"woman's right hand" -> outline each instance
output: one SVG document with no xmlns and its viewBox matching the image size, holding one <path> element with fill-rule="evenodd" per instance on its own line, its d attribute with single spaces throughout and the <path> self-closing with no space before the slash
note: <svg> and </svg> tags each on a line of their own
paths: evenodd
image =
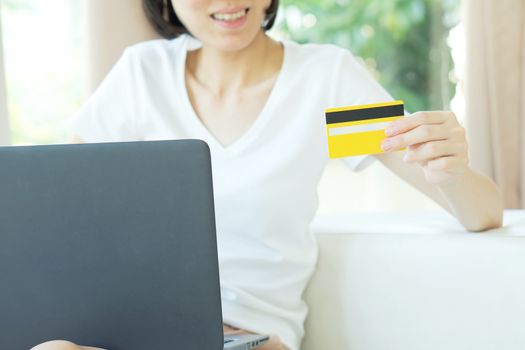
<svg viewBox="0 0 525 350">
<path fill-rule="evenodd" d="M 105 350 L 100 348 L 81 346 L 77 345 L 71 342 L 59 340 L 57 341 L 52 341 L 41 344 L 34 347 L 30 350 Z M 278 336 L 271 336 L 270 341 L 257 349 L 262 350 L 288 350 L 281 342 Z M 223 330 L 225 335 L 246 334 L 252 334 L 254 333 L 245 330 L 231 327 L 227 325 L 223 325 Z"/>
<path fill-rule="evenodd" d="M 92 347 L 79 346 L 71 342 L 67 341 L 59 340 L 55 340 L 40 344 L 32 348 L 31 350 L 104 350 L 104 349 Z"/>
</svg>

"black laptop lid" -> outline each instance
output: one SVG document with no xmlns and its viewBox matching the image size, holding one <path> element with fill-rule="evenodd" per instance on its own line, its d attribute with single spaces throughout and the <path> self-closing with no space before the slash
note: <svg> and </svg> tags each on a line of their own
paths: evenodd
<svg viewBox="0 0 525 350">
<path fill-rule="evenodd" d="M 113 350 L 223 349 L 223 338 L 210 157 L 208 145 L 198 140 L 163 141 L 0 148 L 0 349 L 26 350 L 40 342 L 55 339 L 65 339 L 81 344 Z"/>
</svg>

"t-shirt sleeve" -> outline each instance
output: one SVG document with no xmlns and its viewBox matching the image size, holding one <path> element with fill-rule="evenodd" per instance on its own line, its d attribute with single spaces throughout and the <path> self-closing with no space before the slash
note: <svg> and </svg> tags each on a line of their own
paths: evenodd
<svg viewBox="0 0 525 350">
<path fill-rule="evenodd" d="M 132 53 L 127 48 L 123 54 L 96 90 L 88 99 L 76 115 L 72 118 L 72 132 L 86 142 L 104 142 L 127 141 L 135 140 L 137 137 L 134 126 L 136 97 L 134 92 L 135 83 L 133 73 Z"/>
<path fill-rule="evenodd" d="M 334 89 L 332 93 L 333 99 L 331 107 L 342 107 L 354 105 L 367 104 L 392 101 L 392 97 L 376 80 L 366 68 L 363 63 L 359 62 L 348 50 L 341 50 L 340 60 L 334 71 L 333 83 L 332 85 Z M 376 159 L 371 155 L 362 155 L 340 158 L 352 171 L 359 171 L 365 168 L 372 163 Z"/>
</svg>

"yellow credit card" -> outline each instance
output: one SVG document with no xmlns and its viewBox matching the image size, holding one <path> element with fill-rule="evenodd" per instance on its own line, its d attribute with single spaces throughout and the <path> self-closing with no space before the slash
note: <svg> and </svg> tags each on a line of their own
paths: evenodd
<svg viewBox="0 0 525 350">
<path fill-rule="evenodd" d="M 326 110 L 326 123 L 328 142 L 329 158 L 337 158 L 368 154 L 375 154 L 384 152 L 381 148 L 381 143 L 386 137 L 384 131 L 390 122 L 404 117 L 404 101 L 394 101 L 390 102 L 337 108 L 331 108 Z"/>
</svg>

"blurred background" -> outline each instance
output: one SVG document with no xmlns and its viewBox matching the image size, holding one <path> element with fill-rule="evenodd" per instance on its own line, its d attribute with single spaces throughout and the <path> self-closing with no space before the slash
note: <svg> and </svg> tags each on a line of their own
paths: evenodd
<svg viewBox="0 0 525 350">
<path fill-rule="evenodd" d="M 505 190 L 508 208 L 524 207 L 523 143 L 520 135 L 525 134 L 523 93 L 525 77 L 524 63 L 525 31 L 525 6 L 521 0 L 502 0 L 496 9 L 508 23 L 508 13 L 520 16 L 512 28 L 501 28 L 512 24 L 495 22 L 493 33 L 484 17 L 496 16 L 490 0 L 282 0 L 276 24 L 270 34 L 278 39 L 290 39 L 300 42 L 331 43 L 350 49 L 395 98 L 404 100 L 408 111 L 452 109 L 469 132 L 469 142 L 479 151 L 471 156 L 472 165 L 495 179 Z M 4 113 L 0 112 L 0 139 L 10 137 L 10 142 L 15 145 L 61 143 L 67 142 L 70 136 L 69 121 L 106 73 L 124 44 L 153 37 L 151 33 L 136 35 L 133 40 L 125 37 L 106 37 L 112 25 L 103 18 L 114 18 L 115 13 L 129 15 L 129 21 L 140 16 L 140 0 L 0 0 L 1 21 L 5 75 L 3 84 L 0 69 L 0 85 L 5 87 Z M 356 173 L 349 171 L 341 161 L 334 160 L 329 163 L 319 187 L 321 212 L 434 210 L 439 207 L 393 175 L 377 162 Z M 471 86 L 487 86 L 483 91 L 464 90 L 469 83 L 469 69 L 482 72 L 496 65 L 483 50 L 481 57 L 486 61 L 478 63 L 469 60 L 476 49 L 498 51 L 505 48 L 483 46 L 474 40 L 489 44 L 492 37 L 497 44 L 502 30 L 515 30 L 519 46 L 509 40 L 508 46 L 519 47 L 516 60 L 522 65 L 508 73 L 517 77 L 518 95 L 507 96 L 516 100 L 516 116 L 503 113 L 506 118 L 513 118 L 511 123 L 493 119 L 498 111 L 493 107 L 506 104 L 499 94 L 495 102 L 488 105 L 491 115 L 474 120 L 472 115 L 479 115 L 477 100 L 487 102 L 487 96 L 495 87 L 490 84 L 481 85 L 477 80 L 471 79 Z M 499 138 L 507 134 L 502 124 L 517 133 L 513 142 L 502 143 Z M 502 76 L 495 67 L 484 79 L 490 82 L 493 75 Z M 513 152 L 513 159 L 502 157 L 509 152 Z M 485 31 L 469 37 L 477 29 Z M 501 66 L 516 63 L 502 61 Z M 99 59 L 105 55 L 110 57 L 106 61 Z M 115 51 L 113 55 L 107 55 L 108 50 Z M 121 26 L 118 31 L 127 32 Z"/>
</svg>

